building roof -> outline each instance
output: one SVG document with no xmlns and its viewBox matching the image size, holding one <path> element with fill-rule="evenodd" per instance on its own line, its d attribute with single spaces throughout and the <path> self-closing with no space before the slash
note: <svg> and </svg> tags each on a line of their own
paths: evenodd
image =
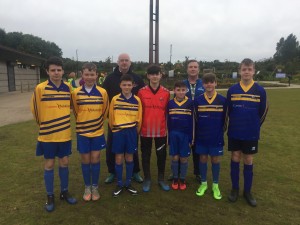
<svg viewBox="0 0 300 225">
<path fill-rule="evenodd" d="M 16 50 L 12 48 L 1 45 L 0 46 L 0 60 L 9 61 L 13 63 L 15 63 L 19 62 L 23 64 L 39 66 L 41 66 L 46 59 L 33 55 L 23 52 Z"/>
</svg>

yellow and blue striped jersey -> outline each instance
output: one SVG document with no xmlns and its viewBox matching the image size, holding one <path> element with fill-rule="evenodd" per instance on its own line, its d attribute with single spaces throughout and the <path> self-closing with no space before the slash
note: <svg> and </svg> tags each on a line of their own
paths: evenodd
<svg viewBox="0 0 300 225">
<path fill-rule="evenodd" d="M 61 85 L 57 87 L 49 80 L 48 80 L 37 85 L 32 96 L 31 103 L 31 110 L 34 117 L 39 126 L 39 132 L 38 141 L 45 142 L 63 142 L 71 140 L 70 115 L 71 91 L 71 86 L 66 82 L 62 81 Z"/>
<path fill-rule="evenodd" d="M 104 128 L 103 124 L 107 117 L 109 107 L 108 96 L 106 90 L 98 86 L 94 85 L 90 93 L 87 92 L 84 85 L 75 89 L 72 94 L 73 110 L 76 120 L 76 130 L 77 134 L 87 137 L 95 137 L 100 136 L 104 134 Z"/>
<path fill-rule="evenodd" d="M 113 97 L 113 98 L 110 104 L 109 117 L 109 124 L 112 131 L 113 132 L 117 132 L 124 128 L 137 127 L 139 133 L 141 127 L 142 117 L 142 107 L 141 103 L 140 98 L 134 95 L 133 95 L 128 99 L 126 99 L 122 93 Z"/>
<path fill-rule="evenodd" d="M 168 102 L 167 113 L 167 124 L 169 133 L 173 131 L 181 132 L 189 136 L 189 142 L 192 143 L 193 138 L 194 122 L 193 113 L 194 115 L 193 107 L 193 103 L 192 99 L 185 96 L 184 100 L 180 102 L 175 98 L 173 99 Z"/>
<path fill-rule="evenodd" d="M 260 136 L 260 128 L 265 119 L 268 110 L 268 106 L 266 93 L 263 87 L 252 81 L 250 85 L 246 86 L 241 83 L 241 82 L 230 87 L 227 93 L 228 105 L 229 126 L 228 127 L 228 137 L 240 140 L 258 140 Z"/>
<path fill-rule="evenodd" d="M 195 113 L 196 126 L 195 131 L 195 143 L 205 146 L 214 147 L 220 147 L 224 145 L 224 132 L 226 129 L 227 105 L 227 101 L 226 98 L 216 92 L 215 92 L 213 96 L 209 98 L 206 93 L 203 94 L 198 97 L 196 97 L 194 101 Z"/>
</svg>

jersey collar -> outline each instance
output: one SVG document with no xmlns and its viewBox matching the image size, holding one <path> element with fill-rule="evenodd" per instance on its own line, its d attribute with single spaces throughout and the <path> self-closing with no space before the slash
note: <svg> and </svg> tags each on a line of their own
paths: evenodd
<svg viewBox="0 0 300 225">
<path fill-rule="evenodd" d="M 216 90 L 214 94 L 212 97 L 213 98 L 209 98 L 205 92 L 204 95 L 204 96 L 206 100 L 209 104 L 213 104 L 212 103 L 215 99 L 217 95 L 217 94 Z"/>
<path fill-rule="evenodd" d="M 244 92 L 248 92 L 255 82 L 254 81 L 253 79 L 249 85 L 244 85 L 240 80 L 240 85 Z"/>
</svg>

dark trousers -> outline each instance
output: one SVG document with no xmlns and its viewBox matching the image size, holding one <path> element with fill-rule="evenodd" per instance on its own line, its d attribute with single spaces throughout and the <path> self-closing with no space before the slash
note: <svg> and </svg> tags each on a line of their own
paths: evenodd
<svg viewBox="0 0 300 225">
<path fill-rule="evenodd" d="M 195 152 L 196 146 L 196 145 L 195 143 L 192 147 L 193 160 L 194 170 L 194 175 L 200 175 L 199 162 L 200 158 L 199 160 L 200 155 Z"/>
<path fill-rule="evenodd" d="M 159 181 L 164 180 L 165 167 L 166 161 L 166 152 L 167 138 L 165 137 L 154 137 L 156 138 L 148 137 L 141 137 L 140 139 L 141 143 L 142 161 L 142 165 L 144 174 L 144 178 L 150 180 L 151 178 L 150 167 L 150 163 L 152 147 L 152 142 L 154 138 L 155 146 L 155 150 L 157 158 L 158 178 Z"/>
<path fill-rule="evenodd" d="M 112 147 L 113 135 L 111 130 L 109 126 L 108 127 L 107 141 L 106 150 L 106 163 L 108 168 L 108 172 L 111 173 L 115 174 L 115 155 L 112 151 Z M 137 152 L 133 154 L 133 160 L 134 164 L 133 173 L 137 173 L 140 172 L 139 163 L 138 151 L 135 151 Z"/>
</svg>

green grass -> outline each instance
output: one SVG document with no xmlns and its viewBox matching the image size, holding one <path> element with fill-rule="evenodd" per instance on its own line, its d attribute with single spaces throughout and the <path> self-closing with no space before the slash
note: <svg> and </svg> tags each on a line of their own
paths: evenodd
<svg viewBox="0 0 300 225">
<path fill-rule="evenodd" d="M 152 165 L 153 185 L 150 193 L 141 193 L 137 196 L 131 196 L 127 193 L 122 194 L 119 198 L 112 198 L 111 193 L 115 186 L 104 184 L 104 180 L 107 175 L 107 170 L 105 162 L 105 151 L 101 151 L 101 166 L 100 183 L 101 201 L 85 203 L 82 199 L 83 189 L 83 181 L 80 166 L 80 158 L 73 141 L 73 153 L 70 159 L 70 190 L 79 200 L 78 205 L 72 206 L 58 200 L 59 188 L 59 183 L 56 166 L 55 178 L 56 210 L 51 213 L 46 213 L 43 207 L 46 199 L 43 178 L 43 158 L 35 156 L 35 148 L 37 132 L 37 125 L 32 121 L 0 127 L 0 224 L 125 224 L 240 224 L 300 224 L 300 156 L 299 152 L 300 138 L 300 106 L 299 101 L 300 89 L 280 89 L 276 90 L 267 90 L 270 107 L 269 113 L 262 129 L 259 151 L 254 160 L 254 181 L 253 192 L 258 202 L 258 208 L 249 207 L 242 197 L 234 204 L 228 202 L 227 195 L 231 189 L 229 173 L 230 154 L 226 151 L 222 159 L 220 179 L 220 187 L 223 194 L 223 199 L 219 201 L 214 200 L 209 190 L 203 198 L 196 197 L 195 192 L 198 186 L 192 174 L 192 167 L 191 158 L 188 176 L 188 187 L 186 191 L 171 191 L 167 193 L 160 190 L 156 183 L 156 156 L 152 153 Z M 170 160 L 167 159 L 166 176 L 170 173 Z M 141 185 L 134 182 L 134 186 L 141 190 Z M 211 174 L 209 170 L 209 184 L 211 184 Z"/>
</svg>

